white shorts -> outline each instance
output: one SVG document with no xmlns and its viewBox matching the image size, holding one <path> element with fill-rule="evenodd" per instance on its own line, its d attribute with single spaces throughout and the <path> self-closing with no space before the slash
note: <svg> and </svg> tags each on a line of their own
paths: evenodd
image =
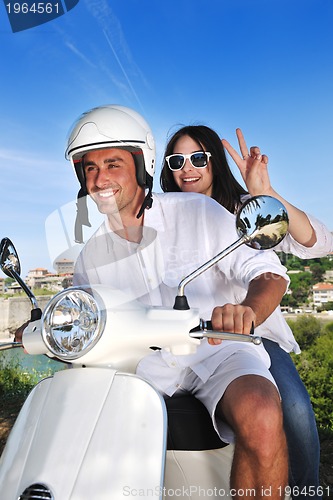
<svg viewBox="0 0 333 500">
<path fill-rule="evenodd" d="M 222 440 L 227 443 L 234 443 L 234 433 L 232 429 L 226 422 L 215 416 L 216 407 L 228 386 L 232 382 L 243 375 L 258 375 L 271 381 L 277 389 L 275 381 L 266 365 L 256 356 L 251 356 L 250 352 L 237 351 L 221 363 L 207 381 L 203 382 L 193 370 L 187 367 L 187 372 L 182 382 L 181 387 L 172 397 L 183 396 L 184 391 L 190 393 L 202 402 L 207 409 L 212 419 L 214 427 Z"/>
<path fill-rule="evenodd" d="M 182 395 L 187 391 L 192 394 L 204 404 L 212 418 L 213 424 L 216 431 L 224 442 L 230 443 L 234 443 L 234 433 L 231 427 L 224 421 L 219 418 L 215 415 L 216 408 L 226 389 L 231 382 L 243 375 L 257 375 L 265 378 L 269 380 L 277 387 L 275 382 L 267 366 L 257 356 L 253 355 L 247 351 L 237 351 L 222 362 L 205 383 L 198 377 L 194 371 L 189 368 L 186 369 L 186 373 L 182 381 L 181 386 L 173 396 Z"/>
</svg>

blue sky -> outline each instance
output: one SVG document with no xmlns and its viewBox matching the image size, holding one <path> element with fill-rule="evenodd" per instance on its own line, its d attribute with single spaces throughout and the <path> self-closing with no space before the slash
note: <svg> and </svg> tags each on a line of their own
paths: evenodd
<svg viewBox="0 0 333 500">
<path fill-rule="evenodd" d="M 0 4 L 1 83 L 0 112 L 0 235 L 12 238 L 21 256 L 23 274 L 36 267 L 52 268 L 52 261 L 61 237 L 54 225 L 50 232 L 51 213 L 66 205 L 70 214 L 77 191 L 77 183 L 69 163 L 63 157 L 69 127 L 83 111 L 102 104 L 115 103 L 132 107 L 143 114 L 153 129 L 157 144 L 158 166 L 160 165 L 167 134 L 181 124 L 205 123 L 235 145 L 235 128 L 241 127 L 249 145 L 259 145 L 270 158 L 270 173 L 273 186 L 290 201 L 319 218 L 333 231 L 332 191 L 333 187 L 333 3 L 329 0 L 127 0 L 80 0 L 77 6 L 61 17 L 38 27 L 12 34 L 4 5 Z M 159 167 L 154 188 L 159 191 Z M 51 258 L 48 251 L 47 240 L 51 241 Z"/>
</svg>

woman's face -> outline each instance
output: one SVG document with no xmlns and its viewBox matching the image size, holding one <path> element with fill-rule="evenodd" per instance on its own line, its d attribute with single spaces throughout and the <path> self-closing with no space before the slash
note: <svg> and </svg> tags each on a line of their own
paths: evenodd
<svg viewBox="0 0 333 500">
<path fill-rule="evenodd" d="M 210 196 L 212 195 L 212 187 L 213 177 L 211 161 L 209 159 L 207 166 L 204 168 L 197 168 L 193 167 L 189 159 L 186 159 L 186 162 L 181 170 L 173 172 L 174 179 L 181 191 L 188 192 L 195 192 L 204 194 Z M 202 151 L 201 146 L 190 137 L 186 135 L 178 139 L 174 147 L 172 154 L 190 154 L 195 152 Z"/>
</svg>

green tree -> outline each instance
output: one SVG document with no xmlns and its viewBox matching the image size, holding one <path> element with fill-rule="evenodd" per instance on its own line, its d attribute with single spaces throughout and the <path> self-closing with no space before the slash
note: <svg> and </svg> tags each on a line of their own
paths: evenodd
<svg viewBox="0 0 333 500">
<path fill-rule="evenodd" d="M 281 304 L 281 306 L 288 306 L 292 308 L 296 308 L 298 306 L 298 302 L 297 301 L 293 296 L 292 294 L 285 294 L 282 299 Z"/>
<path fill-rule="evenodd" d="M 312 274 L 312 278 L 313 284 L 321 282 L 323 280 L 323 276 L 325 272 L 325 268 L 324 267 L 321 263 L 317 262 L 313 262 L 315 263 L 310 264 L 310 269 Z"/>
<path fill-rule="evenodd" d="M 301 316 L 295 321 L 287 321 L 292 329 L 296 339 L 300 343 L 302 350 L 301 354 L 292 356 L 302 379 L 309 393 L 314 409 L 318 425 L 323 428 L 333 430 L 333 408 L 332 404 L 333 396 L 333 321 L 322 325 L 316 318 L 308 316 Z"/>
<path fill-rule="evenodd" d="M 292 296 L 297 305 L 305 304 L 308 300 L 308 298 L 312 291 L 312 274 L 308 272 L 298 272 L 300 273 L 290 274 L 290 283 L 289 287 L 292 293 Z"/>
<path fill-rule="evenodd" d="M 12 285 L 15 281 L 13 278 L 8 277 L 6 278 L 5 279 L 5 285 L 8 286 Z"/>
<path fill-rule="evenodd" d="M 304 350 L 299 356 L 295 356 L 295 362 L 301 377 L 309 392 L 316 416 L 317 423 L 321 426 L 333 430 L 333 409 L 332 405 L 333 395 L 333 331 L 320 335 L 312 346 L 308 350 Z"/>
<path fill-rule="evenodd" d="M 318 311 L 326 311 L 333 310 L 333 302 L 325 302 L 327 303 L 322 303 L 320 307 L 319 306 Z"/>
<path fill-rule="evenodd" d="M 304 263 L 305 261 L 291 254 L 278 253 L 279 258 L 283 265 L 292 270 L 304 270 Z"/>
<path fill-rule="evenodd" d="M 319 259 L 321 264 L 325 271 L 328 270 L 332 270 L 333 268 L 333 259 L 326 257 L 322 257 L 324 258 Z"/>
<path fill-rule="evenodd" d="M 307 315 L 301 315 L 295 320 L 288 320 L 288 324 L 292 330 L 295 337 L 300 346 L 301 349 L 305 349 L 312 345 L 317 339 L 321 333 L 321 322 L 313 316 Z"/>
<path fill-rule="evenodd" d="M 328 323 L 327 323 L 322 327 L 322 331 L 324 335 L 326 335 L 333 336 L 333 321 Z"/>
</svg>

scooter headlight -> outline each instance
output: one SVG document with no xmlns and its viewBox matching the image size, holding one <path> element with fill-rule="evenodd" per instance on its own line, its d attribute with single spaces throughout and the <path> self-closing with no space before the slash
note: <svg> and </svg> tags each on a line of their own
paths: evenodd
<svg viewBox="0 0 333 500">
<path fill-rule="evenodd" d="M 101 299 L 97 296 L 93 296 L 84 289 L 65 289 L 53 297 L 46 307 L 42 317 L 43 335 L 44 342 L 49 350 L 57 357 L 64 360 L 74 360 L 84 355 L 94 346 L 101 336 L 104 330 L 105 324 L 105 309 L 101 305 Z"/>
</svg>

